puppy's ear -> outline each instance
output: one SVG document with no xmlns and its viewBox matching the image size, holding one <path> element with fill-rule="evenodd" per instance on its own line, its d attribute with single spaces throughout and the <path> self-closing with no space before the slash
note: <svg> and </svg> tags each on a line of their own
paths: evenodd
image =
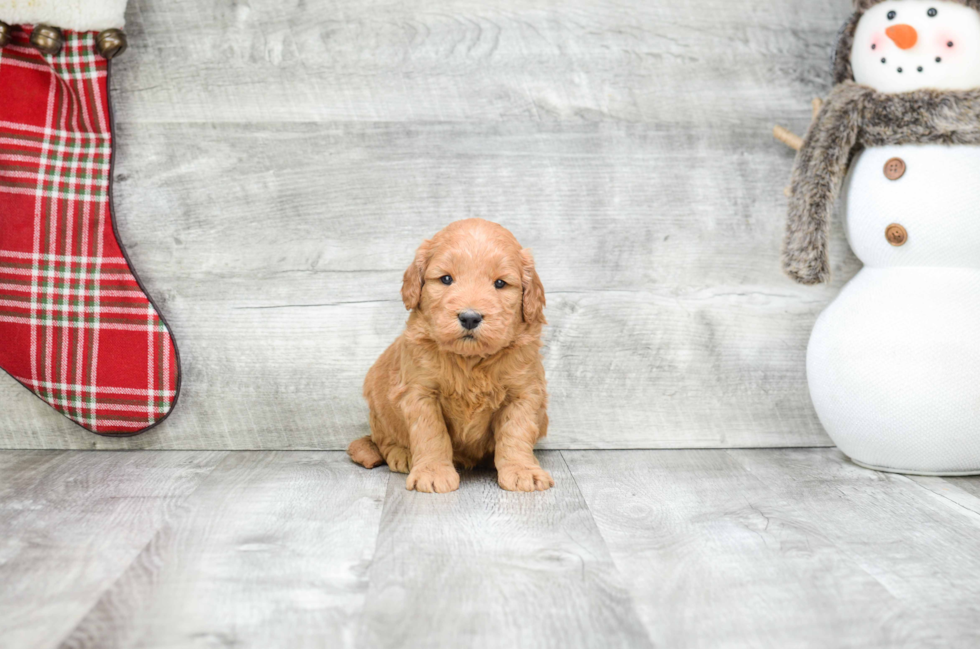
<svg viewBox="0 0 980 649">
<path fill-rule="evenodd" d="M 424 278 L 432 247 L 432 240 L 427 240 L 417 249 L 414 262 L 405 270 L 401 294 L 406 310 L 411 310 L 420 306 L 421 294 L 424 283 Z"/>
<path fill-rule="evenodd" d="M 530 324 L 546 324 L 543 312 L 546 302 L 543 285 L 535 269 L 533 255 L 529 249 L 522 249 L 520 254 L 523 268 L 522 277 L 523 300 L 522 313 L 524 321 Z"/>
</svg>

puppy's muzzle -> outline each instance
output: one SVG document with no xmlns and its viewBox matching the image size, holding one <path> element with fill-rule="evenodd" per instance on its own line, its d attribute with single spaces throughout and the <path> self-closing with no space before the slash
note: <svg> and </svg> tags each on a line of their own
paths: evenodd
<svg viewBox="0 0 980 649">
<path fill-rule="evenodd" d="M 472 330 L 479 326 L 483 319 L 482 314 L 479 313 L 473 310 L 465 310 L 458 315 L 459 322 L 465 330 Z"/>
</svg>

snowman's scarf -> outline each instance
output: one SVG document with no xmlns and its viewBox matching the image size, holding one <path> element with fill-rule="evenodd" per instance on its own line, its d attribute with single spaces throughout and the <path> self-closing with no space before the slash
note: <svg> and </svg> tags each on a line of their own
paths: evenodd
<svg viewBox="0 0 980 649">
<path fill-rule="evenodd" d="M 980 89 L 965 91 L 944 91 L 924 90 L 895 94 L 884 94 L 848 80 L 835 86 L 807 133 L 795 161 L 791 182 L 788 221 L 782 260 L 784 271 L 795 281 L 805 284 L 825 283 L 830 277 L 830 264 L 828 252 L 830 224 L 837 198 L 855 149 L 877 146 L 911 144 L 980 144 Z"/>
</svg>

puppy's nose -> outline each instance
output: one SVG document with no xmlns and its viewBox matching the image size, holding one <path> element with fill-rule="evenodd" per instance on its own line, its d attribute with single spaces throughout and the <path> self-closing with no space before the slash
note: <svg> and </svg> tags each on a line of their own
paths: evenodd
<svg viewBox="0 0 980 649">
<path fill-rule="evenodd" d="M 472 310 L 467 310 L 462 312 L 458 315 L 458 319 L 463 327 L 468 330 L 474 330 L 482 321 L 482 315 Z"/>
</svg>

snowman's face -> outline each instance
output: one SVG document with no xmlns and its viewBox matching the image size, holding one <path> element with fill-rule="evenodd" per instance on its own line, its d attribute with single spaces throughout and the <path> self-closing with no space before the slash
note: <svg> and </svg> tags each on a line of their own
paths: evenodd
<svg viewBox="0 0 980 649">
<path fill-rule="evenodd" d="M 856 28 L 851 60 L 855 81 L 886 93 L 906 92 L 926 88 L 945 90 L 966 90 L 980 87 L 980 13 L 960 3 L 938 0 L 887 0 L 870 8 L 861 18 Z"/>
</svg>

